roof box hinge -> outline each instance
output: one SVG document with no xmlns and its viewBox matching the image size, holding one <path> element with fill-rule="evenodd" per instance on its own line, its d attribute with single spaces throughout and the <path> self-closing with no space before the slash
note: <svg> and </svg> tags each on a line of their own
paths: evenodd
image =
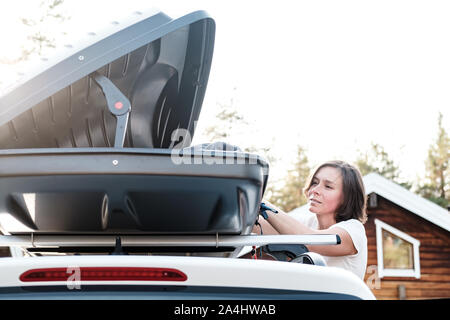
<svg viewBox="0 0 450 320">
<path fill-rule="evenodd" d="M 107 102 L 107 106 L 110 112 L 117 118 L 117 122 L 115 135 L 114 148 L 123 148 L 124 144 L 125 137 L 127 129 L 129 114 L 131 110 L 131 104 L 127 97 L 117 88 L 111 80 L 95 71 L 91 76 L 94 80 L 99 86 L 105 96 Z"/>
</svg>

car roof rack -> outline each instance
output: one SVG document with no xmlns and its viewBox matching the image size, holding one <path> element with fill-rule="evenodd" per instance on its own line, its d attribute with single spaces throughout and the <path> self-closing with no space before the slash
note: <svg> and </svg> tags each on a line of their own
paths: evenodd
<svg viewBox="0 0 450 320">
<path fill-rule="evenodd" d="M 30 252 L 114 252 L 119 248 L 129 252 L 145 252 L 149 253 L 158 252 L 210 252 L 233 251 L 229 257 L 237 257 L 243 247 L 250 246 L 263 246 L 271 244 L 323 245 L 336 245 L 341 243 L 340 236 L 333 234 L 309 235 L 257 235 L 253 234 L 247 235 L 137 235 L 130 234 L 122 235 L 98 235 L 94 234 L 76 235 L 32 234 L 4 235 L 0 236 L 0 246 L 21 247 Z"/>
<path fill-rule="evenodd" d="M 82 246 L 114 246 L 116 242 L 116 238 L 120 238 L 123 246 L 146 246 L 169 247 L 173 246 L 182 247 L 228 247 L 255 246 L 261 246 L 269 244 L 295 244 L 318 245 L 333 245 L 340 244 L 340 237 L 334 234 L 312 235 L 239 235 L 201 235 L 197 236 L 191 235 L 127 235 L 56 235 L 34 234 L 32 233 L 28 235 L 4 235 L 0 236 L 0 245 L 5 246 L 19 246 L 36 247 L 57 246 L 61 247 Z"/>
</svg>

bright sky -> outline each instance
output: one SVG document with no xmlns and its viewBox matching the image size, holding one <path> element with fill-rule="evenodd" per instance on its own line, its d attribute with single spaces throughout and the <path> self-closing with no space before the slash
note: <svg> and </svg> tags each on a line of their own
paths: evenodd
<svg viewBox="0 0 450 320">
<path fill-rule="evenodd" d="M 450 27 L 450 2 L 426 0 L 330 1 L 247 1 L 163 0 L 159 1 L 139 0 L 116 1 L 106 0 L 87 1 L 65 0 L 65 8 L 72 18 L 67 24 L 78 28 L 98 25 L 103 20 L 109 22 L 136 11 L 155 6 L 174 18 L 196 10 L 206 10 L 216 22 L 215 53 L 197 133 L 217 114 L 217 103 L 228 103 L 232 98 L 238 110 L 252 123 L 262 129 L 253 135 L 240 136 L 236 144 L 242 147 L 274 142 L 275 151 L 286 161 L 290 160 L 297 144 L 307 147 L 309 159 L 314 164 L 333 158 L 340 158 L 350 161 L 354 159 L 357 149 L 367 149 L 372 141 L 382 145 L 400 167 L 406 177 L 414 179 L 423 173 L 428 147 L 436 139 L 438 112 L 444 113 L 444 128 L 450 133 Z M 0 13 L 2 35 L 1 56 L 13 56 L 19 52 L 25 30 L 18 18 L 31 16 L 36 11 L 29 1 L 15 0 Z M 0 82 L 7 83 L 7 71 L 1 70 Z M 194 142 L 205 142 L 200 136 L 196 136 Z"/>
</svg>

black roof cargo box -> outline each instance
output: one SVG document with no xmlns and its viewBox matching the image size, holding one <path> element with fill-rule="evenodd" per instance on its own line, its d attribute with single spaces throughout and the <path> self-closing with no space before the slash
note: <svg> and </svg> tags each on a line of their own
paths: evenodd
<svg viewBox="0 0 450 320">
<path fill-rule="evenodd" d="M 0 212 L 8 212 L 25 226 L 7 229 L 9 233 L 36 232 L 40 233 L 81 232 L 114 232 L 168 234 L 249 234 L 258 212 L 265 180 L 264 172 L 266 164 L 261 158 L 242 153 L 228 153 L 228 158 L 221 155 L 216 151 L 188 152 L 187 156 L 181 153 L 176 158 L 169 150 L 157 149 L 54 149 L 6 150 L 0 151 Z"/>
<path fill-rule="evenodd" d="M 212 59 L 215 29 L 214 21 L 204 12 L 198 11 L 174 20 L 160 12 L 139 16 L 134 23 L 122 28 L 112 25 L 112 31 L 83 47 L 72 48 L 64 57 L 44 64 L 39 72 L 25 76 L 0 98 L 0 228 L 9 234 L 33 233 L 115 233 L 188 234 L 249 234 L 256 219 L 267 180 L 268 163 L 258 156 L 238 151 L 206 150 L 189 146 L 183 137 L 193 135 L 204 97 Z M 181 140 L 173 140 L 174 132 L 185 132 Z M 20 224 L 9 224 L 11 216 Z"/>
</svg>

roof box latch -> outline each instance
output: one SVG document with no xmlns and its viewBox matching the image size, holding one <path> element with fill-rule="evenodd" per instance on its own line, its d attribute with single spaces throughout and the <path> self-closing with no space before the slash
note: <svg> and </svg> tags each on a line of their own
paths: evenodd
<svg viewBox="0 0 450 320">
<path fill-rule="evenodd" d="M 111 113 L 116 116 L 117 122 L 114 145 L 114 148 L 123 148 L 129 117 L 129 113 L 131 110 L 131 104 L 128 99 L 114 84 L 111 80 L 104 76 L 96 72 L 95 72 L 92 77 L 96 83 L 100 86 L 106 99 L 108 108 Z"/>
</svg>

